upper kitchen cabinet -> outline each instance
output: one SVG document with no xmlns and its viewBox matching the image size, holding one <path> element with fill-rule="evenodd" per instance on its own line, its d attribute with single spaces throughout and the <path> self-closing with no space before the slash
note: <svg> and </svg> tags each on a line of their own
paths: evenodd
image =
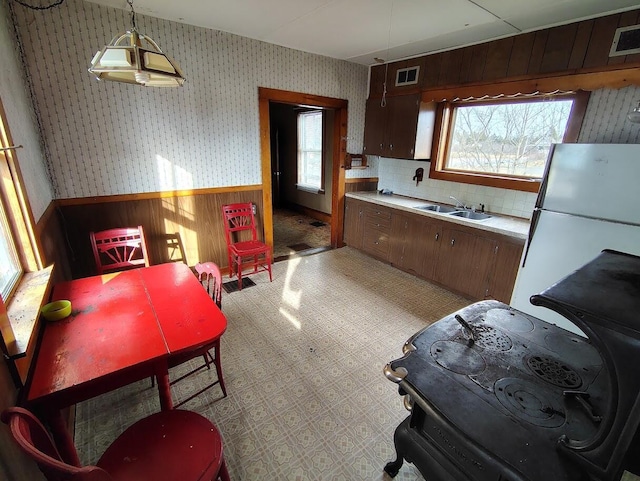
<svg viewBox="0 0 640 481">
<path fill-rule="evenodd" d="M 432 102 L 421 102 L 419 93 L 407 95 L 391 96 L 386 96 L 386 103 L 383 107 L 380 97 L 370 97 L 367 102 L 365 118 L 364 145 L 364 152 L 369 155 L 377 155 L 392 158 L 415 159 L 429 159 L 431 155 L 431 147 L 435 122 L 436 103 Z"/>
</svg>

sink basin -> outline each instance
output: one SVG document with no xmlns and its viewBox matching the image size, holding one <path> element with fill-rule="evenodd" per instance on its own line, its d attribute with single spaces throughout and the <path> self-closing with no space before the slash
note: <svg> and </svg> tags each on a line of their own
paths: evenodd
<svg viewBox="0 0 640 481">
<path fill-rule="evenodd" d="M 440 205 L 422 205 L 424 206 L 420 206 L 414 207 L 417 209 L 424 210 L 441 213 L 453 213 L 458 211 L 459 210 L 455 208 L 450 206 Z"/>
<path fill-rule="evenodd" d="M 457 211 L 452 213 L 449 215 L 466 218 L 472 220 L 485 220 L 492 217 L 491 215 L 484 213 L 480 212 L 466 211 Z"/>
</svg>

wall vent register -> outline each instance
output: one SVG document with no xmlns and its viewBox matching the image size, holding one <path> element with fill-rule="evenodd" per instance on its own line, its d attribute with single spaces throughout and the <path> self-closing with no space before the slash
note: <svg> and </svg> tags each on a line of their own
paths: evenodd
<svg viewBox="0 0 640 481">
<path fill-rule="evenodd" d="M 396 79 L 395 86 L 403 86 L 417 84 L 419 75 L 420 66 L 411 67 L 402 69 L 398 69 L 396 73 Z"/>
<path fill-rule="evenodd" d="M 621 27 L 616 30 L 610 51 L 609 56 L 619 56 L 640 53 L 640 25 L 635 25 L 633 26 Z"/>
</svg>

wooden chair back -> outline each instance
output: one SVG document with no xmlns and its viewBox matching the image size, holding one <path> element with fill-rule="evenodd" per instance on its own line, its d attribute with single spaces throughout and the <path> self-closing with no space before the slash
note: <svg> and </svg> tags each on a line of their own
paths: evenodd
<svg viewBox="0 0 640 481">
<path fill-rule="evenodd" d="M 100 275 L 104 273 L 142 266 L 149 266 L 148 256 L 144 234 L 142 226 L 137 227 L 117 228 L 96 232 L 91 232 L 90 236 L 97 272 Z"/>
<path fill-rule="evenodd" d="M 67 464 L 62 459 L 55 445 L 43 425 L 31 412 L 19 407 L 11 407 L 2 412 L 0 419 L 9 426 L 12 435 L 19 448 L 36 462 L 48 481 L 112 481 L 112 477 L 104 470 L 95 466 L 80 467 Z"/>
<path fill-rule="evenodd" d="M 203 263 L 197 263 L 195 266 L 196 273 L 198 274 L 198 278 L 219 308 L 221 308 L 222 288 L 222 279 L 221 272 L 217 264 L 210 262 L 205 262 Z"/>
<path fill-rule="evenodd" d="M 228 246 L 233 244 L 239 240 L 257 240 L 257 233 L 252 203 L 236 203 L 222 206 L 226 241 Z M 237 236 L 244 232 L 250 233 L 250 238 L 245 238 L 241 239 Z"/>
</svg>

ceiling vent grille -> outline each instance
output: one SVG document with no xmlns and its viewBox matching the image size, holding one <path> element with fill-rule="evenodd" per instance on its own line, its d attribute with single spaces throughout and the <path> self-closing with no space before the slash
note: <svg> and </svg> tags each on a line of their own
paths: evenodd
<svg viewBox="0 0 640 481">
<path fill-rule="evenodd" d="M 418 83 L 419 74 L 420 66 L 411 67 L 402 69 L 398 69 L 396 73 L 396 79 L 395 86 L 400 86 L 413 85 Z"/>
<path fill-rule="evenodd" d="M 633 26 L 621 27 L 616 30 L 610 52 L 608 56 L 619 56 L 640 53 L 640 25 L 635 25 Z"/>
</svg>

